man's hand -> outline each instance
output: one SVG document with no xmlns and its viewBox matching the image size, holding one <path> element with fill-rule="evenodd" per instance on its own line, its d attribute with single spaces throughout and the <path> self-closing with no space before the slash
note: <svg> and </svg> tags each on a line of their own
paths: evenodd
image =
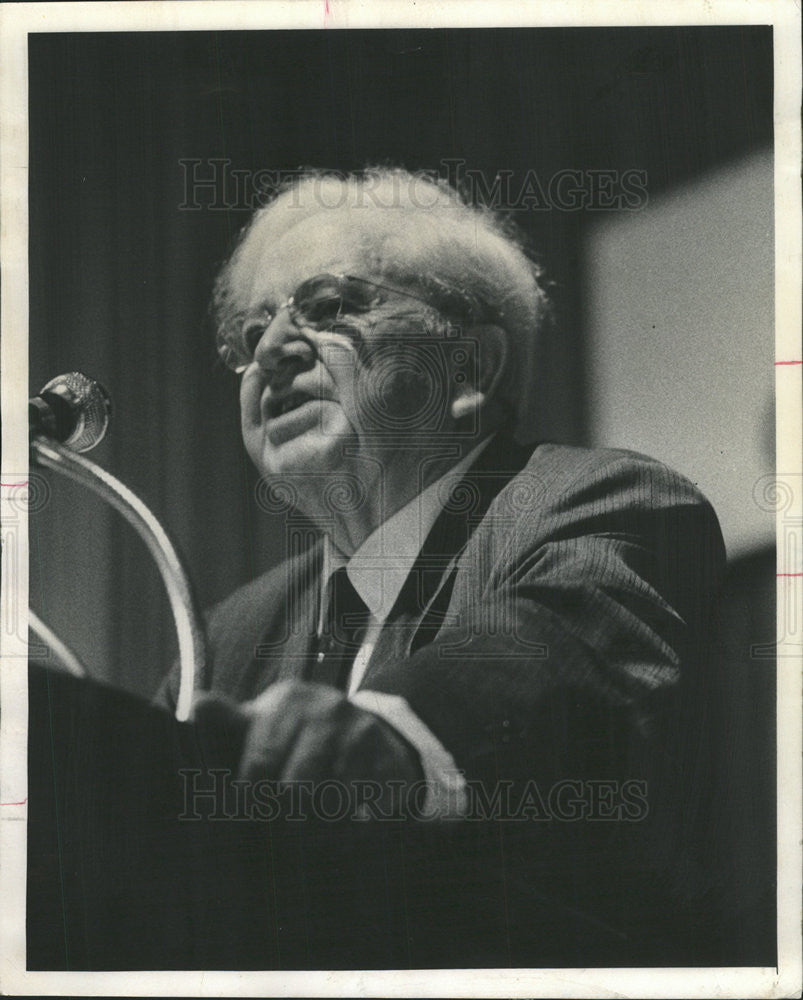
<svg viewBox="0 0 803 1000">
<path fill-rule="evenodd" d="M 241 779 L 281 781 L 337 779 L 344 782 L 370 780 L 415 782 L 423 777 L 418 754 L 393 727 L 377 715 L 353 705 L 340 691 L 325 685 L 296 682 L 282 682 L 269 687 L 255 700 L 236 706 L 203 692 L 196 699 L 195 712 L 198 725 L 225 726 L 243 740 L 238 772 Z"/>
</svg>

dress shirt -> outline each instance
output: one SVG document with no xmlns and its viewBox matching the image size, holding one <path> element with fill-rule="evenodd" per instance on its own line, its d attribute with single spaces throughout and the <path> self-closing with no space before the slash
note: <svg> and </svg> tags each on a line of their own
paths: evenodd
<svg viewBox="0 0 803 1000">
<path fill-rule="evenodd" d="M 402 697 L 359 688 L 382 629 L 434 523 L 441 512 L 447 492 L 441 488 L 445 480 L 460 477 L 471 467 L 491 439 L 487 437 L 449 470 L 378 527 L 348 559 L 328 534 L 324 539 L 321 603 L 318 624 L 318 635 L 322 631 L 331 577 L 339 567 L 345 566 L 349 579 L 370 612 L 369 622 L 351 669 L 348 686 L 349 699 L 359 707 L 379 715 L 394 727 L 419 753 L 427 788 L 423 809 L 424 817 L 444 819 L 458 818 L 466 813 L 467 801 L 465 781 L 452 756 Z"/>
</svg>

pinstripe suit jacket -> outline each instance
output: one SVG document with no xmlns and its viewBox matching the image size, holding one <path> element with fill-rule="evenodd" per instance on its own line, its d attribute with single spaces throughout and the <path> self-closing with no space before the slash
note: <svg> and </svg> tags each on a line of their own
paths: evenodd
<svg viewBox="0 0 803 1000">
<path fill-rule="evenodd" d="M 500 434 L 463 478 L 456 481 L 382 632 L 360 688 L 401 695 L 450 752 L 468 780 L 534 778 L 544 784 L 570 775 L 629 774 L 652 748 L 665 746 L 666 732 L 678 733 L 693 715 L 682 715 L 684 681 L 697 688 L 710 607 L 724 567 L 724 546 L 712 507 L 686 479 L 649 457 L 621 450 L 592 450 L 548 444 L 521 446 Z M 302 679 L 309 668 L 319 600 L 321 545 L 315 543 L 225 599 L 210 615 L 211 690 L 238 700 L 249 700 L 278 679 Z M 175 673 L 163 691 L 169 702 L 175 694 Z"/>
</svg>

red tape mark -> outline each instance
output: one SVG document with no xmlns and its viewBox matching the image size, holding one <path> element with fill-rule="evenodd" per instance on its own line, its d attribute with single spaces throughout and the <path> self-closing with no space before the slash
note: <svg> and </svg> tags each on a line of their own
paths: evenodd
<svg viewBox="0 0 803 1000">
<path fill-rule="evenodd" d="M 803 364 L 803 360 L 787 360 L 783 361 L 777 361 L 774 363 L 776 366 L 787 365 L 799 365 Z"/>
<path fill-rule="evenodd" d="M 26 804 L 29 798 L 27 797 L 21 801 L 17 802 L 6 802 L 0 803 L 0 806 L 21 806 Z"/>
</svg>

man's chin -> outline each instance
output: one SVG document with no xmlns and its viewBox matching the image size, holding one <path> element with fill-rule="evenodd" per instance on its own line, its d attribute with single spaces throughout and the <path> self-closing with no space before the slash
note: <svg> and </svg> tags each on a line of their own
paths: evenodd
<svg viewBox="0 0 803 1000">
<path fill-rule="evenodd" d="M 355 443 L 354 435 L 349 430 L 343 433 L 333 433 L 318 427 L 275 444 L 267 433 L 263 434 L 258 451 L 258 461 L 251 448 L 249 451 L 263 475 L 267 477 L 303 477 L 307 479 L 316 475 L 329 475 L 342 469 L 346 463 L 345 454 L 347 447 Z"/>
</svg>

